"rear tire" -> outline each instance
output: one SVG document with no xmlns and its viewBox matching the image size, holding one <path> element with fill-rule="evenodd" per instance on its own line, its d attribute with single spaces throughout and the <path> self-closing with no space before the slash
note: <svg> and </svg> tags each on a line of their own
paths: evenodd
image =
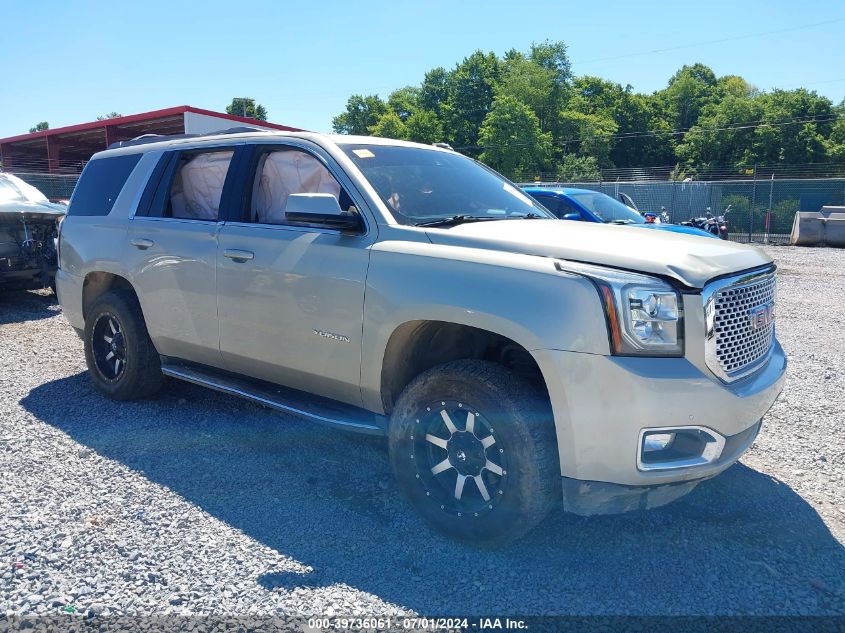
<svg viewBox="0 0 845 633">
<path fill-rule="evenodd" d="M 412 381 L 401 394 L 391 417 L 389 436 L 390 459 L 399 486 L 422 516 L 434 527 L 448 536 L 477 545 L 501 544 L 521 537 L 538 524 L 560 501 L 560 473 L 553 421 L 547 397 L 499 364 L 476 360 L 461 360 L 444 364 L 424 372 Z"/>
<path fill-rule="evenodd" d="M 83 339 L 87 366 L 94 386 L 103 395 L 116 400 L 129 400 L 147 397 L 155 393 L 160 389 L 164 379 L 161 371 L 160 358 L 148 334 L 140 307 L 134 294 L 126 290 L 105 292 L 97 299 L 87 315 Z"/>
</svg>

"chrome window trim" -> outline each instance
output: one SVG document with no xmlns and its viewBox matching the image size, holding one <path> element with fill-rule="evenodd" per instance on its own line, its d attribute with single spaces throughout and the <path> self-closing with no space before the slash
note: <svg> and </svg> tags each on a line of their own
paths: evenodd
<svg viewBox="0 0 845 633">
<path fill-rule="evenodd" d="M 776 324 L 772 323 L 772 343 L 766 353 L 750 365 L 738 371 L 729 373 L 723 370 L 717 356 L 715 324 L 710 313 L 715 311 L 715 298 L 718 293 L 728 288 L 740 288 L 752 285 L 769 278 L 776 279 L 776 267 L 773 265 L 766 269 L 724 278 L 708 283 L 701 292 L 704 321 L 705 363 L 712 373 L 724 383 L 731 383 L 755 373 L 766 364 L 772 355 L 776 333 Z"/>
<path fill-rule="evenodd" d="M 151 216 L 135 216 L 128 219 L 134 222 L 159 222 L 182 223 L 198 224 L 212 226 L 221 225 L 225 222 L 221 220 L 210 220 L 194 218 L 155 217 Z"/>
<path fill-rule="evenodd" d="M 370 232 L 345 232 L 337 229 L 333 229 L 311 225 L 280 224 L 234 221 L 227 221 L 220 224 L 229 227 L 252 228 L 266 230 L 274 230 L 289 231 L 303 233 L 316 233 L 334 235 L 341 235 L 351 237 L 366 237 Z"/>
</svg>

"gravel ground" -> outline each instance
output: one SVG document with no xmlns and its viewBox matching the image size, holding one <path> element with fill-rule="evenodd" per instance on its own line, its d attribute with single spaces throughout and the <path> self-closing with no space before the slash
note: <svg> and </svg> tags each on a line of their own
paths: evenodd
<svg viewBox="0 0 845 633">
<path fill-rule="evenodd" d="M 557 512 L 525 539 L 501 551 L 482 551 L 450 542 L 427 529 L 393 486 L 383 441 L 329 430 L 187 384 L 172 382 L 152 401 L 118 404 L 95 395 L 84 372 L 83 347 L 48 294 L 0 293 L 0 614 L 55 614 L 66 610 L 86 614 L 390 614 L 417 612 L 427 614 L 845 614 L 845 441 L 845 336 L 840 321 L 845 289 L 845 250 L 769 248 L 780 266 L 779 336 L 791 359 L 786 390 L 767 418 L 760 437 L 742 462 L 674 504 L 658 510 L 612 517 L 580 518 Z"/>
</svg>

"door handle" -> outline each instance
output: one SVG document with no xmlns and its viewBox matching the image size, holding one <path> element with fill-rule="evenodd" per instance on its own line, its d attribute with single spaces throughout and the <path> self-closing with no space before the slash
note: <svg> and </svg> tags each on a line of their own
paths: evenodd
<svg viewBox="0 0 845 633">
<path fill-rule="evenodd" d="M 135 238 L 131 240 L 131 244 L 137 248 L 142 250 L 146 250 L 154 245 L 154 243 L 152 240 L 144 238 Z"/>
<path fill-rule="evenodd" d="M 254 253 L 249 251 L 242 250 L 236 249 L 226 249 L 223 253 L 224 257 L 231 259 L 236 262 L 242 263 L 243 262 L 254 259 Z"/>
</svg>

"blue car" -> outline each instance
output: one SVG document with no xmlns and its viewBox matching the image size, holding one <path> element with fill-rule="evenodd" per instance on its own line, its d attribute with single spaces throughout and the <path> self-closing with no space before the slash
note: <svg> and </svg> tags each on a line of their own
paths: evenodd
<svg viewBox="0 0 845 633">
<path fill-rule="evenodd" d="M 529 187 L 523 187 L 523 191 L 536 200 L 560 219 L 624 225 L 714 238 L 719 239 L 711 233 L 696 228 L 678 225 L 661 223 L 649 223 L 636 211 L 606 194 L 587 189 L 555 187 Z"/>
</svg>

